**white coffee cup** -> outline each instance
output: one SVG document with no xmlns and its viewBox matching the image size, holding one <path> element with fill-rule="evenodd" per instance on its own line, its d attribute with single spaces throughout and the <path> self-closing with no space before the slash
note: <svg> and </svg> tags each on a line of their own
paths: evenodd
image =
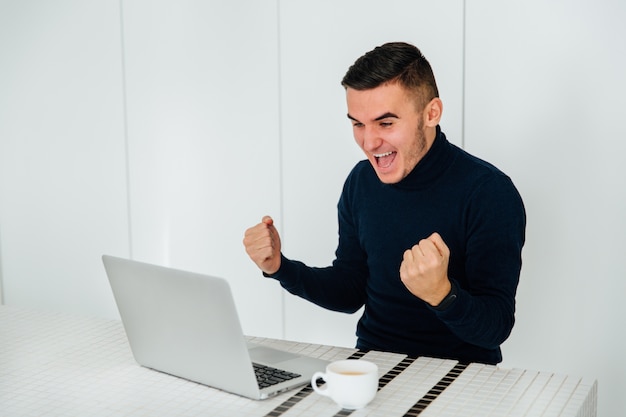
<svg viewBox="0 0 626 417">
<path fill-rule="evenodd" d="M 335 361 L 327 365 L 325 372 L 316 372 L 312 377 L 311 384 L 314 390 L 321 395 L 328 396 L 342 408 L 352 410 L 363 408 L 374 398 L 378 389 L 378 369 L 377 365 L 371 362 L 363 360 L 348 359 L 348 360 Z M 319 387 L 316 380 L 320 378 L 327 382 L 323 387 Z"/>
</svg>

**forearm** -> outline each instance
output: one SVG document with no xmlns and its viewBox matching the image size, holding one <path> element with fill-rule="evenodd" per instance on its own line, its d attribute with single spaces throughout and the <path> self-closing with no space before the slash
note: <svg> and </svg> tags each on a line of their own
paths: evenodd
<svg viewBox="0 0 626 417">
<path fill-rule="evenodd" d="M 514 324 L 514 298 L 501 295 L 489 295 L 473 296 L 467 291 L 457 286 L 457 296 L 453 303 L 445 310 L 439 310 L 433 309 L 437 315 L 457 337 L 468 343 L 488 349 L 493 349 L 498 347 L 507 339 L 511 332 Z"/>
<path fill-rule="evenodd" d="M 469 202 L 466 227 L 467 237 L 464 248 L 457 248 L 457 252 L 464 255 L 463 262 L 457 263 L 450 273 L 451 278 L 459 277 L 457 283 L 458 291 L 457 300 L 446 310 L 437 312 L 438 317 L 444 322 L 453 333 L 466 342 L 486 348 L 496 348 L 510 336 L 515 320 L 515 299 L 522 263 L 521 254 L 525 239 L 526 216 L 521 198 L 508 178 L 500 176 L 484 184 Z"/>
<path fill-rule="evenodd" d="M 282 287 L 291 293 L 329 310 L 350 313 L 356 312 L 365 302 L 365 287 L 366 275 L 354 270 L 347 268 L 337 261 L 331 266 L 323 268 L 310 267 L 301 262 L 292 260 L 282 256 L 280 269 L 270 277 L 279 281 Z"/>
</svg>

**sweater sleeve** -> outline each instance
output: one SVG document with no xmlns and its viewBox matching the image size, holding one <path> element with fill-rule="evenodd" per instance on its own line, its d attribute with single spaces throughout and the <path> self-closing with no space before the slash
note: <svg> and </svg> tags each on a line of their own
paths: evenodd
<svg viewBox="0 0 626 417">
<path fill-rule="evenodd" d="M 457 299 L 444 311 L 433 309 L 437 315 L 457 337 L 469 343 L 489 349 L 497 348 L 510 334 L 514 324 L 515 296 L 521 269 L 521 253 L 525 238 L 526 215 L 521 197 L 508 177 L 501 175 L 491 177 L 478 188 L 468 203 L 466 215 L 467 233 L 465 260 L 466 286 L 457 285 L 458 290 Z"/>
<path fill-rule="evenodd" d="M 322 268 L 310 267 L 299 261 L 291 260 L 282 255 L 280 270 L 270 277 L 278 280 L 283 288 L 289 292 L 329 310 L 347 313 L 354 313 L 365 303 L 365 279 L 359 279 L 359 275 L 352 275 L 347 271 L 338 266 L 336 262 L 331 266 Z"/>
<path fill-rule="evenodd" d="M 281 268 L 271 277 L 280 281 L 281 286 L 289 292 L 330 310 L 348 313 L 354 313 L 366 303 L 366 287 L 369 274 L 366 261 L 367 257 L 359 243 L 354 222 L 346 196 L 346 188 L 351 181 L 348 177 L 338 205 L 339 241 L 334 260 L 331 266 L 321 268 L 308 266 L 302 262 L 289 259 L 281 254 Z"/>
</svg>

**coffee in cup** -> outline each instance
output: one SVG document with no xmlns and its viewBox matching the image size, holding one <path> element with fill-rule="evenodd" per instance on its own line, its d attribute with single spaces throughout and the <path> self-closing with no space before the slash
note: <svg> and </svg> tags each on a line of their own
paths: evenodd
<svg viewBox="0 0 626 417">
<path fill-rule="evenodd" d="M 312 376 L 311 383 L 314 390 L 321 395 L 328 396 L 342 408 L 352 410 L 363 408 L 374 398 L 378 389 L 378 369 L 377 365 L 371 362 L 363 360 L 348 359 L 348 360 L 335 361 L 327 365 L 325 372 L 317 372 Z M 327 383 L 323 387 L 318 386 L 317 380 L 321 378 Z"/>
</svg>

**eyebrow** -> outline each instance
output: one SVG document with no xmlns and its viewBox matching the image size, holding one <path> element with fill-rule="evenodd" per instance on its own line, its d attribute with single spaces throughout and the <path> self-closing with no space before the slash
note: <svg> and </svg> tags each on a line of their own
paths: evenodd
<svg viewBox="0 0 626 417">
<path fill-rule="evenodd" d="M 383 114 L 374 119 L 374 121 L 379 121 L 388 118 L 399 118 L 396 114 L 389 112 L 387 112 Z M 356 121 L 358 122 L 360 121 L 353 117 L 348 113 L 347 116 L 350 120 Z"/>
</svg>

